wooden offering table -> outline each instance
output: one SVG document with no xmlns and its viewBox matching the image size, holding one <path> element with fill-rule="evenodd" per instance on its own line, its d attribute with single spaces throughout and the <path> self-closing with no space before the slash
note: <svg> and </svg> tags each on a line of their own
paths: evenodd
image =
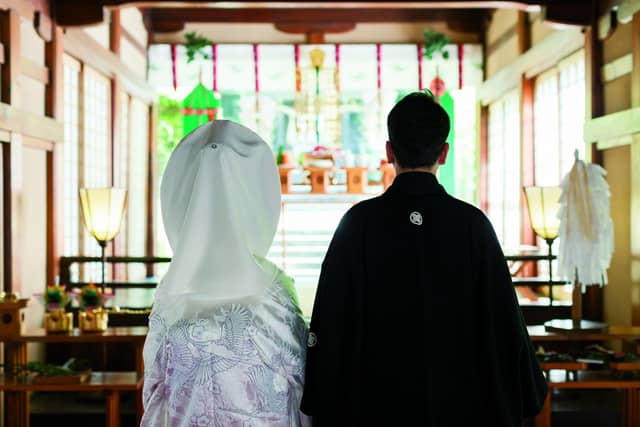
<svg viewBox="0 0 640 427">
<path fill-rule="evenodd" d="M 636 375 L 624 375 L 630 371 L 640 371 L 640 363 L 630 362 L 609 362 L 597 370 L 589 369 L 589 363 L 577 362 L 557 362 L 540 364 L 546 375 L 549 387 L 549 392 L 542 410 L 535 420 L 535 427 L 551 427 L 551 402 L 553 391 L 561 389 L 590 389 L 594 390 L 613 389 L 622 390 L 625 396 L 624 409 L 624 425 L 628 427 L 640 426 L 640 377 Z M 545 345 L 554 343 L 560 343 L 582 345 L 589 342 L 609 341 L 618 340 L 629 341 L 637 343 L 640 338 L 640 327 L 628 327 L 610 326 L 606 331 L 564 332 L 552 332 L 546 331 L 544 325 L 527 327 L 531 339 L 534 345 Z"/>
<path fill-rule="evenodd" d="M 142 414 L 142 380 L 144 370 L 142 352 L 148 329 L 147 327 L 111 327 L 103 332 L 82 332 L 77 328 L 67 333 L 48 333 L 43 329 L 31 330 L 19 335 L 0 336 L 5 345 L 5 362 L 6 366 L 19 365 L 27 363 L 27 342 L 54 343 L 75 343 L 92 344 L 131 343 L 135 354 L 135 372 L 105 373 L 95 373 L 88 382 L 77 384 L 34 384 L 30 382 L 21 381 L 9 375 L 3 377 L 0 383 L 0 390 L 5 391 L 5 426 L 10 427 L 29 427 L 29 403 L 28 392 L 37 391 L 83 391 L 98 390 L 107 391 L 107 409 L 106 420 L 109 427 L 118 425 L 119 417 L 113 417 L 114 410 L 119 413 L 119 392 L 126 390 L 136 391 L 137 411 L 138 424 Z M 70 385 L 76 388 L 69 389 Z"/>
</svg>

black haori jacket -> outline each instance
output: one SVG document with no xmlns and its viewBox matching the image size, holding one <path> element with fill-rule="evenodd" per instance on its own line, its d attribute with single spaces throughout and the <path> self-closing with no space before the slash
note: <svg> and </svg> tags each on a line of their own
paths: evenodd
<svg viewBox="0 0 640 427">
<path fill-rule="evenodd" d="M 517 300 L 503 253 L 490 222 L 480 210 L 448 195 L 433 174 L 412 172 L 398 175 L 393 184 L 383 195 L 357 204 L 343 218 L 334 236 L 323 264 L 312 315 L 306 366 L 306 382 L 301 410 L 313 416 L 315 426 L 520 426 L 523 418 L 534 416 L 541 410 L 547 393 L 547 384 L 537 362 Z"/>
</svg>

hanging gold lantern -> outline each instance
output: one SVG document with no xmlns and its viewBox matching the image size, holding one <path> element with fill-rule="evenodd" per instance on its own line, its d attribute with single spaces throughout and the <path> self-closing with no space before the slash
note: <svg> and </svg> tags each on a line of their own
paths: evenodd
<svg viewBox="0 0 640 427">
<path fill-rule="evenodd" d="M 319 48 L 315 48 L 309 52 L 311 62 L 312 66 L 316 69 L 322 68 L 324 60 L 325 54 L 323 50 Z"/>
</svg>

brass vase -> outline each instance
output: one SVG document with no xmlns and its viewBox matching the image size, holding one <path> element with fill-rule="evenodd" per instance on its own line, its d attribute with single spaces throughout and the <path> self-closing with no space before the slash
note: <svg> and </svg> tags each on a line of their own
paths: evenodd
<svg viewBox="0 0 640 427">
<path fill-rule="evenodd" d="M 108 325 L 108 312 L 101 308 L 93 310 L 84 310 L 79 312 L 78 323 L 80 330 L 84 332 L 102 332 L 106 330 Z"/>
<path fill-rule="evenodd" d="M 46 332 L 51 333 L 59 333 L 72 331 L 73 327 L 73 313 L 68 313 L 63 309 L 56 310 L 45 313 L 44 321 L 44 325 Z"/>
</svg>

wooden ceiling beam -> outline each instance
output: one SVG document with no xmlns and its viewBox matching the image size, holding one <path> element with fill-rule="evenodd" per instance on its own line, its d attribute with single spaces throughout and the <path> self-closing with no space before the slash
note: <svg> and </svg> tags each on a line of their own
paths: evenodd
<svg viewBox="0 0 640 427">
<path fill-rule="evenodd" d="M 542 21 L 553 26 L 581 26 L 585 27 L 590 25 L 591 23 L 592 6 L 590 2 L 586 1 L 578 4 L 569 4 L 565 3 L 551 4 L 542 7 L 541 11 Z"/>
<path fill-rule="evenodd" d="M 174 32 L 182 30 L 186 23 L 273 23 L 280 29 L 286 32 L 292 32 L 287 29 L 297 26 L 312 26 L 314 31 L 331 32 L 340 32 L 349 30 L 343 28 L 348 25 L 352 26 L 358 23 L 411 22 L 446 22 L 457 31 L 474 33 L 481 30 L 486 13 L 483 9 L 466 10 L 452 9 L 361 9 L 357 8 L 347 9 L 314 9 L 310 8 L 296 9 L 282 9 L 278 10 L 265 8 L 242 9 L 164 8 L 144 9 L 145 24 L 150 32 L 158 33 L 163 32 Z"/>
</svg>

